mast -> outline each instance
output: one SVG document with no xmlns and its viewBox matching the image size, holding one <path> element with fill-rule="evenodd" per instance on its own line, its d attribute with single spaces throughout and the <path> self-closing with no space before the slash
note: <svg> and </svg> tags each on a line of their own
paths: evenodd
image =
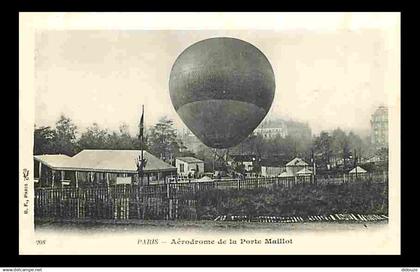
<svg viewBox="0 0 420 272">
<path fill-rule="evenodd" d="M 144 167 L 144 125 L 144 105 L 142 105 L 142 113 L 140 121 L 139 138 L 140 142 L 141 154 L 139 159 L 138 168 L 140 180 L 140 184 L 143 185 Z"/>
</svg>

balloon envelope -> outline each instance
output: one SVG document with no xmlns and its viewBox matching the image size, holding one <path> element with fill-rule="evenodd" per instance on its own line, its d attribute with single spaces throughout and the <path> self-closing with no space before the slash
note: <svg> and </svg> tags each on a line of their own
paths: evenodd
<svg viewBox="0 0 420 272">
<path fill-rule="evenodd" d="M 170 96 L 175 109 L 185 124 L 205 145 L 215 148 L 228 148 L 238 144 L 253 132 L 269 111 L 274 97 L 275 89 L 275 80 L 273 70 L 268 60 L 262 52 L 249 43 L 238 39 L 221 37 L 208 39 L 195 43 L 183 51 L 176 60 L 171 71 L 169 83 Z"/>
</svg>

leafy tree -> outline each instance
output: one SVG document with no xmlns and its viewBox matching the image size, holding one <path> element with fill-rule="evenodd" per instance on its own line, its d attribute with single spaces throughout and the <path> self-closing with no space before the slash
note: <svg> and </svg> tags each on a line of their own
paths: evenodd
<svg viewBox="0 0 420 272">
<path fill-rule="evenodd" d="M 71 156 L 75 154 L 77 150 L 76 141 L 76 136 L 77 128 L 70 118 L 66 117 L 65 115 L 61 115 L 59 119 L 56 123 L 56 131 L 55 144 L 56 152 L 61 154 L 65 154 Z"/>
<path fill-rule="evenodd" d="M 108 130 L 104 129 L 101 129 L 97 123 L 93 123 L 93 125 L 87 128 L 87 130 L 83 133 L 82 134 L 78 142 L 78 145 L 80 149 L 113 149 L 113 147 L 109 145 L 108 138 L 109 140 L 109 134 Z"/>
<path fill-rule="evenodd" d="M 107 142 L 107 144 L 110 148 L 115 149 L 125 150 L 136 149 L 139 147 L 137 143 L 137 140 L 130 135 L 128 125 L 124 123 L 119 127 L 119 131 L 117 132 L 114 131 L 108 135 Z"/>
<path fill-rule="evenodd" d="M 335 158 L 339 158 L 343 159 L 344 168 L 345 167 L 346 167 L 348 159 L 349 159 L 351 153 L 350 152 L 350 147 L 348 137 L 344 131 L 339 128 L 336 128 L 332 133 L 332 147 L 333 153 Z"/>
<path fill-rule="evenodd" d="M 365 155 L 366 155 L 366 149 L 367 149 L 366 145 L 360 136 L 359 136 L 352 132 L 349 132 L 348 137 L 349 146 L 351 151 L 353 152 L 355 151 L 359 160 Z"/>
<path fill-rule="evenodd" d="M 173 126 L 173 121 L 167 118 L 168 117 L 164 117 L 159 120 L 159 122 L 153 126 L 150 130 L 149 138 L 150 148 L 151 153 L 165 161 L 173 163 L 174 158 L 179 154 L 180 150 L 180 146 L 175 128 Z"/>
<path fill-rule="evenodd" d="M 56 150 L 55 143 L 57 135 L 56 130 L 52 128 L 48 126 L 46 127 L 35 128 L 34 133 L 34 155 L 48 154 L 52 154 L 56 153 Z"/>
<path fill-rule="evenodd" d="M 77 132 L 77 128 L 71 120 L 71 119 L 65 116 L 66 115 L 61 115 L 57 121 L 54 128 L 48 127 L 50 126 L 45 127 L 35 128 L 34 133 L 34 154 L 65 154 L 71 156 L 77 152 L 76 137 Z"/>
<path fill-rule="evenodd" d="M 330 160 L 332 153 L 332 138 L 329 134 L 328 132 L 322 131 L 319 136 L 314 139 L 314 147 L 315 153 L 320 155 L 321 159 L 320 163 L 317 164 L 321 166 L 322 167 L 327 169 L 327 165 L 330 165 Z"/>
</svg>

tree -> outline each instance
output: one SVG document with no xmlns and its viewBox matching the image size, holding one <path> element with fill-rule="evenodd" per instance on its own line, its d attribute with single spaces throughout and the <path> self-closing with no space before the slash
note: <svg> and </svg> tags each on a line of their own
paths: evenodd
<svg viewBox="0 0 420 272">
<path fill-rule="evenodd" d="M 348 137 L 344 131 L 339 128 L 336 128 L 332 133 L 332 150 L 335 158 L 339 158 L 343 159 L 343 165 L 345 169 L 347 162 L 350 156 L 350 147 Z"/>
<path fill-rule="evenodd" d="M 61 115 L 59 119 L 56 123 L 56 133 L 55 144 L 56 152 L 61 154 L 65 154 L 69 156 L 73 156 L 77 151 L 76 140 L 76 136 L 77 128 L 70 118 L 66 117 L 65 115 Z"/>
<path fill-rule="evenodd" d="M 172 163 L 175 156 L 179 154 L 180 147 L 175 128 L 173 126 L 173 121 L 169 119 L 165 116 L 166 117 L 161 118 L 158 123 L 153 126 L 150 131 L 149 139 L 150 145 L 150 152 L 163 160 Z"/>
<path fill-rule="evenodd" d="M 205 172 L 206 171 L 213 171 L 214 165 L 213 165 L 215 157 L 215 156 L 211 149 L 203 144 L 200 144 L 198 148 L 197 149 L 196 155 L 199 159 L 204 161 Z"/>
<path fill-rule="evenodd" d="M 115 149 L 126 150 L 137 149 L 137 143 L 136 139 L 131 136 L 129 132 L 129 128 L 127 124 L 123 123 L 119 128 L 118 132 L 113 131 L 112 133 L 108 134 L 107 144 L 110 148 Z"/>
<path fill-rule="evenodd" d="M 76 137 L 77 135 L 77 128 L 70 118 L 66 117 L 65 115 L 61 115 L 57 121 L 54 128 L 48 127 L 50 126 L 45 127 L 35 128 L 34 133 L 34 154 L 64 154 L 69 156 L 73 156 L 77 151 Z"/>
<path fill-rule="evenodd" d="M 78 142 L 78 145 L 80 149 L 112 149 L 112 146 L 110 146 L 108 141 L 109 139 L 109 134 L 107 130 L 105 129 L 101 129 L 97 123 L 93 123 L 93 125 L 87 128 L 87 130 L 83 133 L 82 134 Z"/>
<path fill-rule="evenodd" d="M 330 160 L 332 152 L 332 139 L 328 132 L 322 131 L 319 136 L 314 139 L 314 149 L 316 154 L 320 154 L 321 158 L 320 164 L 317 164 L 327 169 L 329 164 L 330 166 Z"/>
<path fill-rule="evenodd" d="M 57 135 L 55 129 L 52 129 L 52 128 L 48 126 L 46 127 L 35 128 L 34 133 L 34 155 L 48 154 L 52 154 L 56 153 L 56 149 L 55 144 Z"/>
<path fill-rule="evenodd" d="M 350 150 L 355 151 L 356 151 L 358 159 L 360 160 L 366 153 L 367 148 L 364 142 L 361 137 L 352 132 L 349 132 L 348 137 L 349 146 Z"/>
</svg>

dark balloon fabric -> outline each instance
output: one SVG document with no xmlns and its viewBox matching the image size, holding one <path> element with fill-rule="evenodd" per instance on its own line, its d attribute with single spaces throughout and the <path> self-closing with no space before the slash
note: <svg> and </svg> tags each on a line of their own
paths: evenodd
<svg viewBox="0 0 420 272">
<path fill-rule="evenodd" d="M 249 135 L 259 124 L 264 119 L 270 108 L 275 94 L 275 80 L 273 70 L 269 62 L 263 53 L 250 43 L 235 38 L 211 38 L 196 43 L 184 50 L 174 63 L 170 74 L 169 87 L 171 99 L 175 109 L 188 128 L 207 146 L 215 148 L 227 148 L 237 145 Z"/>
</svg>

